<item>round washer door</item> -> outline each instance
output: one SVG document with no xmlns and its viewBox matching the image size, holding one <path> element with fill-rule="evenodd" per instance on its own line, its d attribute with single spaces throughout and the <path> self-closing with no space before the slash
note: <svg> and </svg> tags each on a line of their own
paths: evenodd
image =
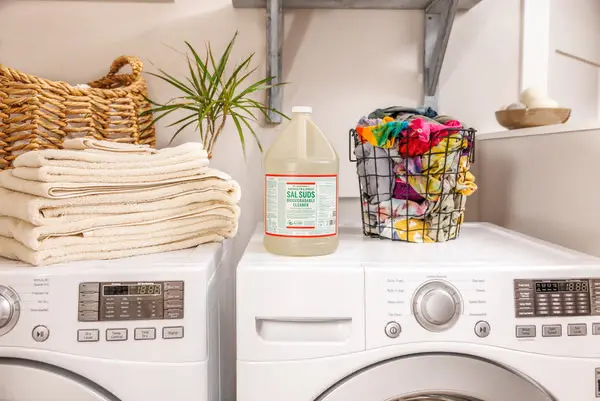
<svg viewBox="0 0 600 401">
<path fill-rule="evenodd" d="M 89 380 L 63 369 L 41 363 L 18 359 L 0 359 L 0 400 L 5 401 L 119 401 L 116 397 Z"/>
<path fill-rule="evenodd" d="M 452 354 L 423 354 L 389 360 L 366 368 L 342 380 L 319 397 L 316 401 L 513 401 L 517 400 L 538 401 L 556 401 L 553 397 L 537 384 L 524 376 L 486 360 L 468 356 Z"/>
</svg>

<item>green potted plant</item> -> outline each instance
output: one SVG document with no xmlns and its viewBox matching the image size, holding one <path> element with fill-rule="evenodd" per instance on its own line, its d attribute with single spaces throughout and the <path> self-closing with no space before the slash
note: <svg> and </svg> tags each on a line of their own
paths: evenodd
<svg viewBox="0 0 600 401">
<path fill-rule="evenodd" d="M 233 122 L 239 137 L 244 155 L 246 156 L 246 129 L 253 137 L 262 153 L 263 150 L 260 141 L 251 123 L 258 121 L 258 115 L 268 116 L 267 112 L 271 111 L 284 117 L 288 117 L 256 100 L 251 96 L 268 89 L 285 83 L 271 83 L 275 77 L 269 77 L 251 82 L 251 75 L 258 69 L 249 67 L 255 53 L 249 54 L 240 64 L 230 65 L 230 57 L 238 32 L 236 32 L 219 59 L 215 59 L 211 46 L 207 44 L 203 59 L 189 42 L 185 42 L 191 54 L 186 54 L 189 71 L 189 76 L 185 78 L 185 82 L 160 69 L 158 74 L 148 73 L 166 82 L 182 93 L 163 104 L 148 98 L 153 107 L 141 114 L 154 114 L 153 124 L 176 111 L 185 111 L 186 116 L 168 125 L 168 127 L 179 126 L 172 137 L 171 142 L 186 128 L 191 125 L 197 129 L 210 159 L 217 141 L 230 118 Z"/>
</svg>

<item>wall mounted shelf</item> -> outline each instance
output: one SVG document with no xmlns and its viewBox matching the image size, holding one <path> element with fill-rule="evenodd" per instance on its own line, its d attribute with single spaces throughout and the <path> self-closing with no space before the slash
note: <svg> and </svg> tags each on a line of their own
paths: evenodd
<svg viewBox="0 0 600 401">
<path fill-rule="evenodd" d="M 437 91 L 441 69 L 455 16 L 458 10 L 469 10 L 483 0 L 232 0 L 235 8 L 266 8 L 267 38 L 267 76 L 275 76 L 274 83 L 281 82 L 282 68 L 283 22 L 283 9 L 380 9 L 403 10 L 424 10 L 425 16 L 424 42 L 425 46 L 424 57 L 424 105 L 433 107 L 437 107 Z M 283 87 L 277 87 L 267 91 L 267 101 L 270 108 L 281 110 L 283 99 Z M 281 117 L 275 113 L 269 113 L 269 119 L 271 123 L 281 123 Z"/>
</svg>

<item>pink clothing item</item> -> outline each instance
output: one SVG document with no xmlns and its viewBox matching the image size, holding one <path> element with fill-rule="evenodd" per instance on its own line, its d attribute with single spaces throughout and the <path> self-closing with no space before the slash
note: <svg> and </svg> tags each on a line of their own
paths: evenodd
<svg viewBox="0 0 600 401">
<path fill-rule="evenodd" d="M 460 122 L 453 120 L 448 121 L 446 125 L 426 121 L 421 118 L 416 118 L 409 122 L 409 126 L 408 131 L 400 141 L 399 146 L 400 155 L 404 157 L 412 157 L 424 154 L 439 143 L 442 139 L 446 137 L 457 129 L 461 128 Z"/>
</svg>

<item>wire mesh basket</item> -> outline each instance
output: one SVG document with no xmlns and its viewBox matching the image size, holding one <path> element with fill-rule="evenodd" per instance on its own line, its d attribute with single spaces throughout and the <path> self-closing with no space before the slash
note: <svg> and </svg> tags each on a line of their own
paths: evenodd
<svg viewBox="0 0 600 401">
<path fill-rule="evenodd" d="M 443 242 L 457 238 L 463 221 L 467 197 L 477 189 L 470 167 L 474 160 L 475 129 L 447 128 L 424 135 L 418 130 L 406 130 L 406 124 L 400 128 L 393 120 L 384 128 L 391 132 L 384 141 L 368 138 L 354 129 L 350 130 L 350 140 L 349 159 L 356 164 L 359 181 L 363 231 L 365 235 L 378 238 L 417 243 Z"/>
</svg>

